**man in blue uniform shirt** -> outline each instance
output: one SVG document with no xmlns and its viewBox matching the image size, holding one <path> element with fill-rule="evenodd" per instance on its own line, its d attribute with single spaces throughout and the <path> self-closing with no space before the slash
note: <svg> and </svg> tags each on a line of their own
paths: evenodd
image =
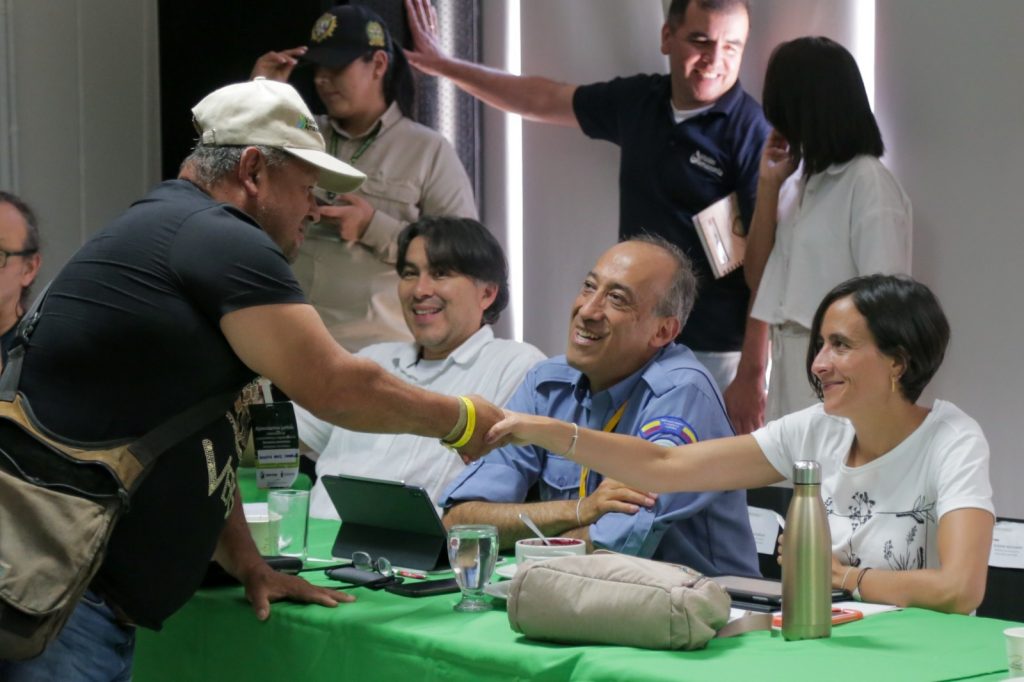
<svg viewBox="0 0 1024 682">
<path fill-rule="evenodd" d="M 679 249 L 657 236 L 640 236 L 610 248 L 587 275 L 572 308 L 566 355 L 544 361 L 531 370 L 507 406 L 511 410 L 554 417 L 589 427 L 644 437 L 651 441 L 673 445 L 733 435 L 720 394 L 710 374 L 687 347 L 673 342 L 694 303 L 696 283 L 689 261 Z M 649 494 L 584 470 L 572 460 L 534 446 L 507 446 L 474 463 L 444 491 L 442 505 L 447 508 L 444 524 L 485 523 L 497 525 L 502 548 L 531 533 L 517 517 L 525 510 L 546 534 L 584 538 L 589 546 L 686 564 L 706 574 L 758 574 L 758 563 L 743 491 Z M 535 485 L 539 502 L 525 502 Z"/>
<path fill-rule="evenodd" d="M 737 79 L 750 26 L 747 0 L 671 0 L 660 37 L 660 51 L 668 57 L 669 74 L 639 75 L 579 86 L 536 76 L 521 77 L 445 55 L 436 36 L 436 19 L 429 0 L 406 0 L 414 50 L 406 53 L 411 64 L 425 73 L 447 77 L 458 87 L 494 107 L 539 122 L 580 128 L 587 136 L 620 146 L 620 239 L 651 231 L 680 247 L 692 260 L 701 293 L 679 338 L 711 372 L 724 395 L 728 413 L 738 432 L 747 433 L 763 424 L 767 351 L 767 326 L 748 317 L 750 295 L 741 268 L 715 280 L 693 224 L 692 216 L 716 201 L 735 192 L 745 227 L 750 225 L 756 192 L 760 153 L 769 128 L 758 103 L 744 91 Z"/>
</svg>

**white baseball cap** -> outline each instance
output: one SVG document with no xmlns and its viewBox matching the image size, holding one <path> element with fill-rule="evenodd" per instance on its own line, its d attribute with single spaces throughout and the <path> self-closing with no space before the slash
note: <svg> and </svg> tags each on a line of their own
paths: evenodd
<svg viewBox="0 0 1024 682">
<path fill-rule="evenodd" d="M 326 153 L 324 139 L 310 111 L 297 91 L 288 84 L 259 77 L 253 80 L 222 87 L 203 98 L 192 110 L 194 126 L 199 134 L 201 144 L 217 146 L 238 145 L 259 145 L 278 148 L 321 169 L 317 185 L 333 193 L 346 193 L 357 189 L 367 177 L 362 172 Z"/>
</svg>

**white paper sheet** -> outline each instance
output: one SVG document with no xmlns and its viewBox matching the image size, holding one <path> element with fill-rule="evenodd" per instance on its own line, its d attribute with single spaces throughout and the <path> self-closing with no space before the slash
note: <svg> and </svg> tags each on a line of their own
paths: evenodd
<svg viewBox="0 0 1024 682">
<path fill-rule="evenodd" d="M 1008 521 L 999 521 L 994 525 L 993 540 L 989 560 L 989 565 L 994 567 L 1024 569 L 1024 523 Z"/>
<path fill-rule="evenodd" d="M 752 506 L 748 506 L 748 511 L 750 523 L 758 553 L 769 555 L 774 554 L 778 532 L 785 523 L 775 511 Z"/>
</svg>

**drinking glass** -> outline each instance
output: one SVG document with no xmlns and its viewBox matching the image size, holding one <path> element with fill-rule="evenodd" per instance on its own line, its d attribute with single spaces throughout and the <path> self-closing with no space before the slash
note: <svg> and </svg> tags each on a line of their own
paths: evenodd
<svg viewBox="0 0 1024 682">
<path fill-rule="evenodd" d="M 486 611 L 493 607 L 485 597 L 484 588 L 489 581 L 494 570 L 498 554 L 498 535 L 496 527 L 492 525 L 455 525 L 448 532 L 448 552 L 449 560 L 462 594 L 462 599 L 454 606 L 454 610 L 462 612 L 471 612 Z"/>
<path fill-rule="evenodd" d="M 271 491 L 268 495 L 268 507 L 271 523 L 276 519 L 278 524 L 277 543 L 278 555 L 296 557 L 305 559 L 309 508 L 309 491 L 303 490 L 284 489 Z"/>
</svg>

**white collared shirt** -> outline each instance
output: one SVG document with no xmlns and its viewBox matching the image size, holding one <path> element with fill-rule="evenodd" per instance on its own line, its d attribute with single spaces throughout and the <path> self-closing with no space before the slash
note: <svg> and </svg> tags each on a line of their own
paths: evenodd
<svg viewBox="0 0 1024 682">
<path fill-rule="evenodd" d="M 805 180 L 800 167 L 783 185 L 779 195 L 779 215 L 775 243 L 766 265 L 751 316 L 772 324 L 795 322 L 809 329 L 820 301 L 834 286 L 852 277 L 876 273 L 909 274 L 911 267 L 912 215 L 910 200 L 888 170 L 873 156 L 861 155 L 846 163 L 833 165 Z"/>
<path fill-rule="evenodd" d="M 446 485 L 460 473 L 465 466 L 457 455 L 443 446 L 435 439 L 405 434 L 375 434 L 350 431 L 322 421 L 296 404 L 296 417 L 301 440 L 319 456 L 316 464 L 317 475 L 342 474 L 388 480 L 398 480 L 424 488 L 436 503 Z M 498 405 L 503 405 L 515 391 L 530 368 L 546 356 L 530 344 L 494 338 L 492 327 L 485 325 L 445 359 L 432 361 L 419 359 L 420 348 L 414 343 L 383 343 L 364 348 L 358 355 L 375 361 L 391 373 L 408 382 L 435 392 L 451 395 L 477 394 Z M 337 519 L 338 515 L 319 480 L 312 491 L 310 513 L 312 517 Z"/>
</svg>

